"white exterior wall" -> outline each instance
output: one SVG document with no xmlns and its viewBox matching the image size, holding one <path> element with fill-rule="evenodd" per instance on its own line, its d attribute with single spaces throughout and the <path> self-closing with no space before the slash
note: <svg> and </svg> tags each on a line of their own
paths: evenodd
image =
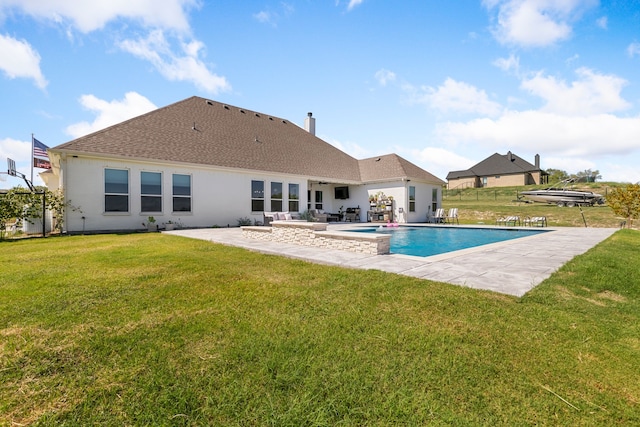
<svg viewBox="0 0 640 427">
<path fill-rule="evenodd" d="M 366 201 L 364 205 L 365 209 L 363 211 L 364 215 L 362 219 L 366 222 L 366 212 L 369 208 L 368 197 L 381 191 L 387 196 L 393 196 L 394 202 L 393 208 L 394 212 L 394 217 L 399 223 L 416 222 L 426 222 L 427 214 L 432 204 L 432 189 L 438 188 L 438 197 L 437 204 L 441 207 L 441 199 L 442 191 L 440 186 L 432 184 L 415 181 L 411 181 L 400 181 L 384 183 L 369 184 L 365 186 L 367 191 Z M 416 212 L 409 212 L 409 186 L 414 186 L 416 189 Z M 402 212 L 399 211 L 402 207 Z"/>
<path fill-rule="evenodd" d="M 303 177 L 275 175 L 246 171 L 233 171 L 184 165 L 115 160 L 92 158 L 79 158 L 69 157 L 61 162 L 67 162 L 62 168 L 66 173 L 62 179 L 66 201 L 73 207 L 67 209 L 65 227 L 67 232 L 75 233 L 85 231 L 127 230 L 143 229 L 148 217 L 153 216 L 160 227 L 169 220 L 180 223 L 187 227 L 237 226 L 239 218 L 247 217 L 254 221 L 263 221 L 263 212 L 251 212 L 251 180 L 261 180 L 265 182 L 265 210 L 270 211 L 270 182 L 279 182 L 283 183 L 283 211 L 288 210 L 288 183 L 298 184 L 300 193 L 299 207 L 300 213 L 306 209 L 307 180 Z M 104 212 L 104 172 L 106 168 L 129 170 L 129 212 Z M 162 172 L 162 212 L 141 212 L 140 172 Z M 172 174 L 183 174 L 191 176 L 191 212 L 172 212 Z"/>
</svg>

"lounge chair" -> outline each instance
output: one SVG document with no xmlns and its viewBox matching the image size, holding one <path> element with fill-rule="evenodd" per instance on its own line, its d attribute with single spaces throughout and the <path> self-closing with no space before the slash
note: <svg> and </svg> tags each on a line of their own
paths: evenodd
<svg viewBox="0 0 640 427">
<path fill-rule="evenodd" d="M 450 208 L 444 222 L 454 224 L 454 220 L 459 226 L 458 213 L 458 208 Z"/>
<path fill-rule="evenodd" d="M 501 217 L 496 220 L 496 225 L 511 226 L 519 226 L 521 225 L 521 221 L 519 216 L 507 216 L 505 217 Z"/>
<path fill-rule="evenodd" d="M 547 224 L 547 220 L 545 216 L 541 216 L 539 217 L 528 217 L 523 220 L 523 225 L 526 226 L 530 226 L 545 227 L 549 224 Z"/>
<path fill-rule="evenodd" d="M 434 223 L 444 223 L 445 221 L 445 210 L 442 208 L 437 208 L 432 218 Z"/>
</svg>

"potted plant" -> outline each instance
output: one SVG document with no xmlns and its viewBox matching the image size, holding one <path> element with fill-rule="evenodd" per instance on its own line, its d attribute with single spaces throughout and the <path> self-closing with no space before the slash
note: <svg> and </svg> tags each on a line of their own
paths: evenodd
<svg viewBox="0 0 640 427">
<path fill-rule="evenodd" d="M 170 231 L 174 230 L 176 225 L 173 221 L 170 220 L 164 223 L 165 229 L 166 231 Z"/>
<path fill-rule="evenodd" d="M 150 231 L 157 231 L 158 228 L 157 227 L 156 220 L 153 216 L 149 216 L 147 220 L 146 226 L 149 232 Z"/>
</svg>

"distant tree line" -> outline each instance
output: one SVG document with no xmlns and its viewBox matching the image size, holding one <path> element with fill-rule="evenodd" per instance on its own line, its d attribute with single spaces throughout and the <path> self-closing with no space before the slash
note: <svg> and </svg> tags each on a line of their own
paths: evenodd
<svg viewBox="0 0 640 427">
<path fill-rule="evenodd" d="M 578 172 L 574 174 L 570 174 L 563 170 L 550 168 L 545 171 L 549 174 L 549 183 L 553 183 L 563 181 L 569 179 L 573 179 L 577 182 L 595 182 L 603 178 L 598 170 L 585 169 L 587 170 Z"/>
</svg>

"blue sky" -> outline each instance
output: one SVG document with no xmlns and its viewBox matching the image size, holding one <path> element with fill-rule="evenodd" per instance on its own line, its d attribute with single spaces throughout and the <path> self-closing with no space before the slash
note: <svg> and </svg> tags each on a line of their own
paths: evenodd
<svg viewBox="0 0 640 427">
<path fill-rule="evenodd" d="M 90 3 L 85 0 L 0 0 L 0 169 L 5 170 L 7 157 L 15 159 L 21 172 L 30 175 L 31 134 L 51 147 L 151 110 L 196 95 L 291 120 L 301 126 L 308 112 L 314 112 L 317 135 L 359 159 L 395 152 L 443 179 L 450 170 L 466 169 L 493 154 L 511 151 L 531 162 L 540 153 L 542 169 L 554 168 L 573 173 L 588 169 L 599 170 L 605 181 L 640 182 L 640 1 L 554 0 L 458 0 L 454 1 L 314 0 L 284 1 L 116 0 Z M 18 179 L 0 175 L 0 189 L 20 184 Z"/>
</svg>

